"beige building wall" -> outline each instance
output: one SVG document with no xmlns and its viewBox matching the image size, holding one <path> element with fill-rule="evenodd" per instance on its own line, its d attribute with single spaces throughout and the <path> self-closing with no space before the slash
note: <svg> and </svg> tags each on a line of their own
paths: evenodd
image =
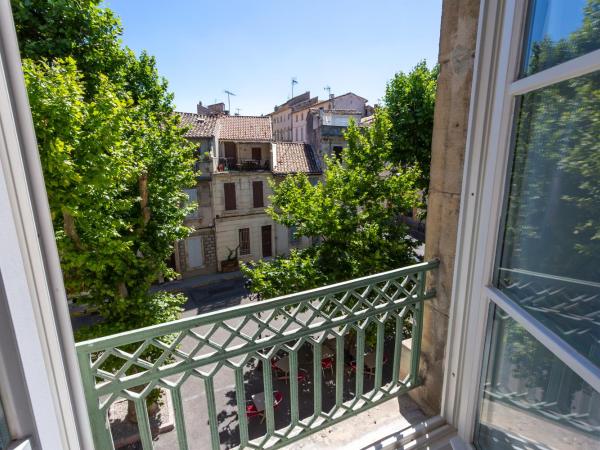
<svg viewBox="0 0 600 450">
<path fill-rule="evenodd" d="M 292 112 L 292 141 L 310 143 L 310 139 L 308 135 L 307 122 L 309 109 L 321 109 L 328 111 L 333 109 L 340 110 L 352 110 L 359 111 L 361 117 L 366 114 L 366 100 L 357 95 L 352 93 L 348 93 L 332 99 L 325 100 L 296 111 Z"/>
<path fill-rule="evenodd" d="M 195 192 L 197 206 L 196 210 L 188 215 L 184 221 L 184 225 L 193 229 L 189 237 L 176 243 L 175 246 L 175 263 L 177 272 L 183 277 L 187 277 L 202 274 L 213 273 L 217 271 L 215 247 L 214 228 L 214 214 L 212 206 L 212 195 L 211 184 L 209 180 L 203 180 L 198 182 L 195 188 L 186 190 L 187 195 L 191 195 Z M 198 236 L 202 238 L 202 243 L 200 247 L 201 255 L 191 255 L 190 253 L 198 250 L 197 240 Z M 203 263 L 201 266 L 190 267 L 190 261 L 197 261 L 202 259 Z M 196 240 L 196 245 L 192 242 Z"/>
<path fill-rule="evenodd" d="M 272 178 L 271 172 L 235 172 L 221 173 L 213 175 L 212 188 L 213 203 L 214 213 L 217 218 L 230 217 L 251 214 L 264 213 L 264 207 L 258 208 L 254 208 L 253 203 L 253 181 L 263 181 L 263 199 L 265 206 L 268 205 L 268 197 L 272 194 L 272 190 L 268 183 Z M 225 210 L 225 200 L 224 183 L 235 183 L 236 201 L 236 210 Z"/>
<path fill-rule="evenodd" d="M 213 175 L 213 200 L 215 219 L 216 251 L 219 270 L 221 269 L 221 262 L 227 259 L 230 252 L 235 250 L 239 245 L 239 229 L 250 228 L 250 247 L 251 253 L 247 255 L 237 255 L 240 261 L 258 260 L 262 258 L 262 247 L 261 226 L 272 225 L 271 244 L 274 255 L 276 250 L 275 241 L 276 228 L 274 222 L 265 212 L 265 207 L 253 208 L 253 181 L 263 181 L 263 200 L 266 207 L 269 203 L 268 197 L 273 193 L 268 181 L 272 179 L 272 174 L 268 172 L 231 172 Z M 234 183 L 236 188 L 236 210 L 225 210 L 224 183 Z"/>
<path fill-rule="evenodd" d="M 250 253 L 245 255 L 241 255 L 238 250 L 238 260 L 242 262 L 255 261 L 263 258 L 262 239 L 262 226 L 271 225 L 271 248 L 274 256 L 275 254 L 275 222 L 265 213 L 259 213 L 257 214 L 231 217 L 227 217 L 216 219 L 216 225 L 215 229 L 217 248 L 217 259 L 220 270 L 222 261 L 226 260 L 231 250 L 233 253 L 239 245 L 239 230 L 245 228 L 249 228 L 250 238 Z"/>
<path fill-rule="evenodd" d="M 274 139 L 280 141 L 292 141 L 291 137 L 292 131 L 292 112 L 291 107 L 284 107 L 271 114 L 273 134 Z"/>
<path fill-rule="evenodd" d="M 479 12 L 479 0 L 443 0 L 439 55 L 440 73 L 438 80 L 433 133 L 431 168 L 431 179 L 428 198 L 425 260 L 440 258 L 440 267 L 427 281 L 428 287 L 436 289 L 436 298 L 425 303 L 424 320 L 420 373 L 423 386 L 409 393 L 428 413 L 439 414 L 441 406 L 441 397 L 444 375 L 444 364 L 453 278 L 464 159 L 466 145 L 470 99 Z"/>
</svg>

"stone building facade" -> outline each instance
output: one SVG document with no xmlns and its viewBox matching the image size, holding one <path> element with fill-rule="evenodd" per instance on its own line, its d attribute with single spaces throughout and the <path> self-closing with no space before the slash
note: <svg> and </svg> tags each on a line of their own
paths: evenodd
<svg viewBox="0 0 600 450">
<path fill-rule="evenodd" d="M 274 111 L 270 114 L 274 139 L 278 141 L 292 141 L 292 107 L 300 103 L 304 103 L 310 100 L 310 92 L 309 91 L 294 97 L 281 105 L 275 106 Z"/>
<path fill-rule="evenodd" d="M 321 174 L 318 158 L 308 144 L 280 142 L 273 139 L 272 117 L 230 116 L 226 114 L 206 115 L 194 113 L 179 113 L 182 125 L 189 127 L 186 137 L 198 145 L 198 158 L 197 167 L 201 172 L 193 189 L 186 190 L 190 202 L 196 206 L 195 210 L 186 217 L 185 225 L 193 229 L 189 237 L 175 245 L 175 258 L 176 270 L 184 277 L 238 269 L 239 263 L 288 254 L 291 248 L 301 248 L 311 245 L 309 238 L 298 238 L 287 228 L 274 222 L 265 211 L 272 191 L 270 183 L 292 173 L 304 172 L 316 180 Z"/>
</svg>

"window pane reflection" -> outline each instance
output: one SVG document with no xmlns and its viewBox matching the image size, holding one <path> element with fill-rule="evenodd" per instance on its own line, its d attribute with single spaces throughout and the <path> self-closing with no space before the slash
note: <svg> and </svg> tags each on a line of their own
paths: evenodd
<svg viewBox="0 0 600 450">
<path fill-rule="evenodd" d="M 496 307 L 492 326 L 489 363 L 485 376 L 475 441 L 478 447 L 488 450 L 521 449 L 576 449 L 587 450 L 598 449 L 600 434 L 600 395 L 500 309 Z"/>
<path fill-rule="evenodd" d="M 532 0 L 530 10 L 526 45 L 524 51 L 522 70 L 522 75 L 527 76 L 600 48 L 600 0 Z"/>
<path fill-rule="evenodd" d="M 556 84 L 525 95 L 521 98 L 517 113 L 513 163 L 508 196 L 504 233 L 501 244 L 501 255 L 496 274 L 497 286 L 511 298 L 594 363 L 600 366 L 600 139 L 600 71 L 592 74 Z"/>
<path fill-rule="evenodd" d="M 7 448 L 10 440 L 10 437 L 7 422 L 6 424 L 6 419 L 1 400 L 0 403 L 0 450 Z"/>
</svg>

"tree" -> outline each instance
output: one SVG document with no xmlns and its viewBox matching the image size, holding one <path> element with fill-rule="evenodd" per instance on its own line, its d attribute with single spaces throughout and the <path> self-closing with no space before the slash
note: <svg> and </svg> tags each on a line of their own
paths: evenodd
<svg viewBox="0 0 600 450">
<path fill-rule="evenodd" d="M 305 174 L 292 175 L 273 185 L 272 205 L 266 210 L 275 221 L 296 230 L 296 235 L 311 237 L 318 242 L 314 247 L 293 251 L 289 257 L 281 257 L 271 261 L 263 261 L 253 266 L 245 265 L 241 268 L 251 281 L 251 288 L 266 298 L 392 269 L 415 261 L 414 242 L 408 237 L 407 226 L 398 220 L 399 213 L 418 205 L 419 195 L 416 184 L 421 172 L 413 167 L 400 168 L 390 163 L 391 143 L 389 138 L 390 122 L 385 110 L 377 110 L 373 124 L 369 129 L 361 129 L 351 122 L 346 135 L 348 146 L 342 151 L 341 158 L 327 158 L 324 180 L 313 186 Z"/>
<path fill-rule="evenodd" d="M 391 122 L 390 138 L 392 146 L 390 155 L 393 162 L 404 165 L 418 165 L 421 170 L 421 175 L 418 181 L 418 187 L 426 192 L 429 186 L 429 179 L 435 98 L 437 86 L 438 65 L 429 71 L 425 61 L 423 61 L 418 64 L 407 74 L 399 72 L 387 84 L 384 100 Z"/>
<path fill-rule="evenodd" d="M 12 2 L 23 62 L 23 66 L 67 293 L 79 301 L 96 307 L 103 320 L 96 325 L 79 330 L 77 338 L 94 337 L 146 326 L 176 318 L 185 299 L 182 295 L 148 294 L 149 287 L 159 274 L 174 275 L 164 262 L 172 252 L 173 241 L 186 237 L 189 231 L 183 224 L 185 214 L 183 189 L 194 185 L 193 146 L 187 143 L 173 113 L 172 96 L 167 90 L 167 83 L 158 75 L 154 59 L 144 53 L 138 57 L 120 44 L 121 25 L 108 8 L 99 8 L 98 1 L 29 0 Z"/>
</svg>

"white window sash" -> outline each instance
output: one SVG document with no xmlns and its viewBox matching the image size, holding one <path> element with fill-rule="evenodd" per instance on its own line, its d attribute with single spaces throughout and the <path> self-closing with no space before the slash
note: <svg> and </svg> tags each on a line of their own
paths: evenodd
<svg viewBox="0 0 600 450">
<path fill-rule="evenodd" d="M 494 263 L 505 192 L 513 121 L 517 96 L 569 79 L 600 70 L 600 49 L 521 79 L 518 78 L 527 5 L 526 0 L 483 0 L 480 9 L 478 37 L 469 118 L 457 243 L 442 403 L 442 416 L 455 427 L 466 442 L 472 442 L 480 393 L 479 389 L 483 364 L 490 302 L 499 306 L 537 338 L 540 342 L 595 389 L 600 388 L 600 371 L 520 307 L 492 287 Z"/>
</svg>

